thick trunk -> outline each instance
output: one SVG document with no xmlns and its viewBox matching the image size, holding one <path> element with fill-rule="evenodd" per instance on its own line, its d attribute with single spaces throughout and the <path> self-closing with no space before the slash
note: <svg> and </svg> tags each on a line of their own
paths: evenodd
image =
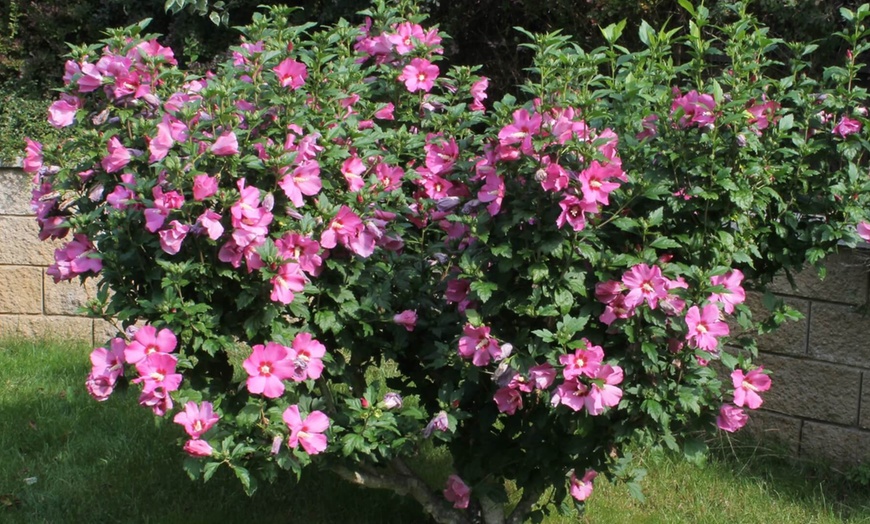
<svg viewBox="0 0 870 524">
<path fill-rule="evenodd" d="M 413 497 L 438 524 L 470 524 L 470 521 L 465 514 L 453 508 L 448 502 L 433 491 L 403 463 L 396 458 L 392 464 L 396 472 L 382 469 L 364 468 L 352 469 L 338 465 L 330 465 L 330 470 L 346 480 L 365 487 L 390 490 L 400 495 Z"/>
</svg>

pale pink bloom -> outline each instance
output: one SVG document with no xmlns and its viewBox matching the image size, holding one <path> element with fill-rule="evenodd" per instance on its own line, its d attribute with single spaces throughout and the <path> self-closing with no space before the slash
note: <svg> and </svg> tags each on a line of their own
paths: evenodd
<svg viewBox="0 0 870 524">
<path fill-rule="evenodd" d="M 464 336 L 460 338 L 458 346 L 459 353 L 463 358 L 472 359 L 472 363 L 477 366 L 485 366 L 489 364 L 492 359 L 501 360 L 503 356 L 501 348 L 497 340 L 490 335 L 490 328 L 486 326 L 475 327 L 470 324 L 466 324 L 463 330 Z"/>
<path fill-rule="evenodd" d="M 255 394 L 262 394 L 268 398 L 278 398 L 284 393 L 285 388 L 282 380 L 292 377 L 294 372 L 294 364 L 288 353 L 288 347 L 272 342 L 265 345 L 253 345 L 252 353 L 243 363 L 243 367 L 249 375 L 246 385 L 249 392 Z"/>
<path fill-rule="evenodd" d="M 292 345 L 288 352 L 288 357 L 292 363 L 292 373 L 290 377 L 295 381 L 299 382 L 309 379 L 315 380 L 321 377 L 324 367 L 322 359 L 325 354 L 326 350 L 325 346 L 317 340 L 313 338 L 311 334 L 306 332 L 300 332 L 294 338 Z"/>
<path fill-rule="evenodd" d="M 307 68 L 303 63 L 288 58 L 284 60 L 272 70 L 277 76 L 282 87 L 289 87 L 294 90 L 304 85 L 308 75 Z"/>
<path fill-rule="evenodd" d="M 415 40 L 422 43 L 426 37 L 425 31 L 420 25 L 409 22 L 402 22 L 395 27 L 395 33 L 385 35 L 387 39 L 392 45 L 396 53 L 400 55 L 404 55 L 409 53 L 414 50 L 415 44 Z"/>
<path fill-rule="evenodd" d="M 586 348 L 576 350 L 574 354 L 561 355 L 559 358 L 560 363 L 566 367 L 563 370 L 563 375 L 565 379 L 571 379 L 581 376 L 594 377 L 601 365 L 604 355 L 603 349 L 599 346 L 593 345 L 587 340 L 583 339 Z"/>
<path fill-rule="evenodd" d="M 445 489 L 442 491 L 446 500 L 453 503 L 453 507 L 457 509 L 465 509 L 468 507 L 470 499 L 470 488 L 463 482 L 461 478 L 456 475 L 450 475 L 448 478 Z"/>
<path fill-rule="evenodd" d="M 42 144 L 40 142 L 25 138 L 26 147 L 25 150 L 25 158 L 23 164 L 23 170 L 28 173 L 37 173 L 42 168 L 43 164 Z"/>
<path fill-rule="evenodd" d="M 296 167 L 291 173 L 287 174 L 279 181 L 279 185 L 283 190 L 285 194 L 295 207 L 302 207 L 304 203 L 303 195 L 312 196 L 318 194 L 322 188 L 322 182 L 320 176 L 320 168 L 319 163 L 315 160 L 306 160 Z M 284 174 L 287 170 L 283 168 L 278 172 Z"/>
<path fill-rule="evenodd" d="M 214 450 L 206 441 L 198 439 L 189 439 L 183 446 L 184 451 L 190 455 L 196 457 L 204 457 L 211 456 Z"/>
<path fill-rule="evenodd" d="M 622 281 L 629 291 L 625 298 L 625 305 L 632 309 L 646 301 L 653 310 L 658 306 L 658 301 L 667 297 L 668 293 L 668 281 L 662 276 L 661 269 L 657 266 L 650 267 L 646 264 L 638 264 L 623 275 Z"/>
<path fill-rule="evenodd" d="M 119 171 L 131 161 L 131 154 L 129 150 L 123 146 L 116 136 L 113 136 L 107 144 L 108 155 L 101 160 L 101 165 L 106 172 L 111 173 Z"/>
<path fill-rule="evenodd" d="M 423 434 L 424 438 L 430 438 L 434 431 L 445 432 L 449 431 L 449 421 L 447 413 L 442 410 L 430 421 L 424 429 Z"/>
<path fill-rule="evenodd" d="M 428 93 L 434 85 L 434 83 L 440 72 L 438 67 L 426 59 L 418 58 L 413 58 L 410 64 L 406 65 L 397 80 L 404 82 L 404 83 L 409 92 L 414 92 L 421 90 Z"/>
<path fill-rule="evenodd" d="M 729 326 L 724 322 L 720 321 L 720 312 L 718 307 L 714 304 L 708 304 L 701 310 L 696 306 L 691 307 L 687 313 L 686 317 L 686 321 L 688 328 L 687 341 L 698 348 L 712 353 L 717 351 L 718 341 L 717 337 L 729 335 Z"/>
<path fill-rule="evenodd" d="M 110 194 L 106 198 L 106 202 L 115 209 L 124 210 L 137 200 L 137 194 L 131 188 L 136 187 L 136 181 L 134 175 L 130 174 L 121 174 L 122 184 L 118 184 Z"/>
<path fill-rule="evenodd" d="M 385 394 L 382 402 L 384 409 L 390 410 L 395 409 L 400 409 L 403 405 L 403 401 L 402 397 L 398 394 L 394 392 L 389 392 Z"/>
<path fill-rule="evenodd" d="M 410 332 L 414 330 L 418 319 L 417 314 L 415 310 L 405 310 L 393 316 L 393 322 L 402 326 L 408 331 Z"/>
<path fill-rule="evenodd" d="M 234 132 L 230 131 L 226 131 L 221 134 L 209 149 L 214 154 L 217 156 L 229 156 L 238 154 L 239 150 L 238 139 Z"/>
<path fill-rule="evenodd" d="M 49 109 L 49 113 L 48 122 L 54 127 L 59 129 L 73 124 L 76 112 L 82 105 L 82 101 L 77 97 L 63 93 L 61 99 L 52 103 Z"/>
<path fill-rule="evenodd" d="M 190 225 L 182 224 L 176 220 L 170 222 L 169 229 L 160 230 L 159 234 L 161 249 L 168 254 L 173 255 L 177 254 L 180 250 L 183 241 L 190 230 Z"/>
<path fill-rule="evenodd" d="M 741 409 L 726 403 L 725 405 L 721 406 L 719 415 L 717 416 L 716 423 L 717 427 L 727 432 L 734 433 L 743 427 L 749 419 L 748 415 Z"/>
<path fill-rule="evenodd" d="M 520 392 L 516 389 L 508 387 L 504 387 L 497 390 L 493 398 L 500 412 L 510 415 L 514 415 L 517 409 L 522 409 L 523 404 Z"/>
<path fill-rule="evenodd" d="M 570 495 L 578 501 L 584 501 L 590 497 L 593 491 L 593 482 L 598 473 L 591 469 L 586 471 L 582 479 L 578 479 L 572 470 L 570 481 Z"/>
<path fill-rule="evenodd" d="M 863 239 L 868 242 L 870 242 L 870 222 L 863 221 L 858 224 L 857 229 L 858 235 Z"/>
<path fill-rule="evenodd" d="M 745 301 L 746 295 L 741 283 L 744 277 L 743 273 L 737 268 L 722 275 L 711 277 L 711 284 L 714 286 L 723 286 L 725 289 L 725 293 L 712 293 L 708 299 L 711 302 L 717 302 L 722 303 L 725 313 L 729 314 L 733 313 L 735 306 Z"/>
<path fill-rule="evenodd" d="M 176 373 L 177 357 L 167 353 L 159 352 L 155 352 L 150 354 L 135 364 L 139 377 L 131 381 L 133 383 L 143 383 L 143 393 L 149 393 L 159 388 L 168 393 L 179 388 L 182 378 L 181 374 Z"/>
<path fill-rule="evenodd" d="M 621 399 L 623 391 L 615 385 L 622 383 L 624 375 L 621 367 L 617 366 L 612 366 L 608 364 L 600 367 L 594 377 L 584 402 L 587 411 L 592 415 L 600 415 L 606 407 L 614 407 L 618 405 Z"/>
<path fill-rule="evenodd" d="M 224 228 L 221 222 L 221 215 L 210 209 L 209 209 L 198 217 L 197 222 L 207 233 L 208 237 L 213 240 L 218 240 L 224 232 Z"/>
<path fill-rule="evenodd" d="M 549 388 L 555 380 L 556 374 L 556 369 L 548 363 L 544 363 L 533 367 L 529 369 L 529 377 L 535 388 L 541 390 L 545 390 Z"/>
<path fill-rule="evenodd" d="M 395 108 L 394 104 L 390 102 L 385 105 L 381 107 L 375 112 L 374 117 L 375 119 L 386 120 L 394 120 L 394 112 Z"/>
<path fill-rule="evenodd" d="M 294 293 L 298 293 L 304 290 L 306 279 L 300 267 L 297 263 L 289 262 L 279 266 L 277 274 L 270 281 L 273 287 L 270 297 L 271 300 L 285 305 L 292 303 L 295 297 Z"/>
<path fill-rule="evenodd" d="M 574 411 L 578 411 L 583 408 L 589 389 L 584 383 L 580 382 L 576 379 L 570 379 L 557 386 L 551 397 L 551 403 L 553 406 L 564 405 L 570 408 Z"/>
<path fill-rule="evenodd" d="M 298 405 L 293 405 L 284 410 L 282 418 L 290 430 L 288 442 L 289 447 L 296 449 L 301 444 L 304 450 L 310 455 L 319 454 L 327 448 L 327 437 L 323 434 L 329 427 L 329 419 L 326 414 L 319 411 L 313 411 L 303 420 L 300 415 Z"/>
<path fill-rule="evenodd" d="M 155 38 L 141 43 L 129 52 L 127 56 L 134 59 L 138 57 L 134 53 L 139 55 L 157 59 L 170 65 L 177 65 L 177 61 L 171 48 L 160 45 Z"/>
<path fill-rule="evenodd" d="M 839 122 L 834 126 L 833 133 L 844 138 L 849 135 L 860 132 L 862 128 L 862 124 L 857 120 L 844 116 L 843 116 Z"/>
<path fill-rule="evenodd" d="M 201 201 L 217 193 L 218 188 L 217 177 L 211 176 L 207 174 L 202 174 L 194 176 L 193 187 L 193 198 L 197 201 Z"/>
<path fill-rule="evenodd" d="M 472 111 L 484 111 L 485 109 L 483 102 L 487 97 L 486 89 L 488 88 L 488 77 L 481 77 L 480 79 L 473 83 L 470 90 L 473 100 L 469 108 Z"/>
<path fill-rule="evenodd" d="M 198 439 L 219 421 L 219 414 L 214 413 L 212 404 L 207 401 L 198 406 L 196 402 L 190 401 L 185 404 L 184 411 L 177 413 L 172 421 L 183 426 L 185 430 L 193 439 Z"/>
<path fill-rule="evenodd" d="M 732 381 L 734 388 L 734 404 L 739 407 L 745 406 L 751 409 L 757 409 L 763 402 L 759 393 L 769 390 L 771 386 L 771 380 L 769 376 L 763 373 L 763 366 L 750 371 L 744 375 L 743 371 L 738 369 L 733 371 L 731 375 Z"/>
</svg>

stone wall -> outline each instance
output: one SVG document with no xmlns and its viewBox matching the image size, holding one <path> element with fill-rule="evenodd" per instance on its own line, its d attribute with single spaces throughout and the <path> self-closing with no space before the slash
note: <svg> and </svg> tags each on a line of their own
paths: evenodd
<svg viewBox="0 0 870 524">
<path fill-rule="evenodd" d="M 20 169 L 0 167 L 0 336 L 21 335 L 28 337 L 45 336 L 56 338 L 83 340 L 93 344 L 95 339 L 101 343 L 107 337 L 102 333 L 106 330 L 104 323 L 75 315 L 76 309 L 87 301 L 94 291 L 92 284 L 84 286 L 77 281 L 56 284 L 45 273 L 46 267 L 54 261 L 54 250 L 62 245 L 62 241 L 49 241 L 43 242 L 38 239 L 38 228 L 30 207 L 30 176 Z"/>
<path fill-rule="evenodd" d="M 843 466 L 870 460 L 870 321 L 864 313 L 870 291 L 869 269 L 870 251 L 865 249 L 845 250 L 826 262 L 827 275 L 824 280 L 818 279 L 814 270 L 807 270 L 794 276 L 797 286 L 794 290 L 785 278 L 778 279 L 771 289 L 804 315 L 802 320 L 790 323 L 758 340 L 761 354 L 758 362 L 773 372 L 773 386 L 764 396 L 763 410 L 750 415 L 750 427 L 782 440 L 795 455 L 826 460 Z M 754 311 L 763 311 L 760 294 L 751 294 L 748 299 Z"/>
<path fill-rule="evenodd" d="M 773 371 L 773 387 L 765 396 L 764 409 L 751 414 L 751 427 L 773 438 L 781 438 L 798 455 L 852 462 L 858 459 L 870 461 L 870 322 L 858 309 L 868 301 L 870 251 L 857 250 L 840 253 L 829 260 L 827 278 L 820 282 L 812 270 L 797 275 L 797 289 L 793 289 L 783 278 L 775 282 L 772 290 L 804 314 L 804 320 L 789 324 L 760 340 L 761 363 Z M 30 177 L 17 168 L 0 168 L 0 336 L 14 334 L 73 338 L 99 344 L 114 334 L 106 324 L 75 315 L 76 308 L 84 303 L 93 292 L 92 286 L 82 286 L 77 281 L 54 284 L 44 269 L 53 262 L 53 252 L 62 242 L 39 242 L 37 235 L 37 226 L 30 209 Z M 763 311 L 760 294 L 750 294 L 748 300 L 755 311 Z"/>
</svg>

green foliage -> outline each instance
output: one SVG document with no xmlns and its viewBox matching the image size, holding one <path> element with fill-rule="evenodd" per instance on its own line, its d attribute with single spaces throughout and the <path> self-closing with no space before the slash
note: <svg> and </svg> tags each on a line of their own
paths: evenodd
<svg viewBox="0 0 870 524">
<path fill-rule="evenodd" d="M 692 462 L 703 463 L 706 446 L 697 436 L 714 428 L 737 429 L 768 387 L 766 374 L 753 369 L 754 335 L 796 315 L 782 306 L 765 326 L 755 326 L 744 300 L 743 281 L 760 288 L 778 272 L 818 263 L 841 244 L 855 245 L 855 225 L 867 218 L 868 92 L 856 81 L 866 50 L 868 8 L 843 12 L 852 24 L 838 35 L 852 51 L 845 62 L 812 76 L 805 45 L 783 43 L 739 6 L 734 21 L 717 28 L 710 9 L 690 6 L 686 34 L 644 23 L 636 32 L 643 45 L 635 52 L 622 44 L 635 30 L 622 21 L 601 29 L 605 44 L 588 51 L 560 32 L 526 33 L 534 57 L 519 95 L 489 100 L 478 67 L 448 67 L 441 55 L 447 37 L 415 25 L 424 18 L 410 0 L 393 7 L 376 1 L 365 26 L 292 24 L 296 10 L 276 6 L 254 16 L 239 45 L 206 76 L 180 68 L 142 24 L 110 32 L 100 44 L 72 49 L 65 88 L 51 119 L 70 136 L 28 145 L 25 167 L 38 180 L 34 198 L 43 237 L 72 236 L 48 272 L 58 281 L 97 274 L 99 295 L 86 309 L 94 316 L 149 327 L 120 332 L 109 347 L 140 344 L 164 352 L 107 368 L 96 361 L 88 384 L 93 395 L 105 399 L 122 373 L 144 386 L 140 401 L 161 417 L 178 405 L 214 406 L 220 422 L 185 445 L 204 462 L 186 471 L 205 480 L 228 469 L 251 494 L 263 483 L 316 464 L 350 480 L 410 492 L 440 521 L 467 522 L 476 516 L 429 494 L 406 463 L 432 445 L 448 450 L 456 472 L 484 509 L 507 502 L 506 483 L 525 492 L 515 517 L 524 517 L 541 492 L 583 505 L 593 470 L 625 481 L 638 499 L 642 475 L 625 452 L 634 442 L 681 451 Z M 179 345 L 162 349 L 170 335 Z"/>
</svg>

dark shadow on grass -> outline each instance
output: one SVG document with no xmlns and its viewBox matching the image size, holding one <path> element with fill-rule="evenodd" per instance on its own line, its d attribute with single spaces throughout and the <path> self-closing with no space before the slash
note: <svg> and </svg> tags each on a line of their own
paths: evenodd
<svg viewBox="0 0 870 524">
<path fill-rule="evenodd" d="M 4 429 L 0 433 L 0 521 L 14 523 L 78 523 L 107 522 L 180 524 L 253 522 L 290 524 L 375 523 L 415 523 L 428 521 L 417 504 L 387 492 L 357 488 L 328 473 L 309 468 L 299 483 L 289 474 L 276 484 L 263 483 L 253 497 L 246 497 L 238 480 L 224 467 L 207 483 L 191 481 L 181 468 L 185 455 L 178 444 L 185 432 L 168 417 L 157 423 L 149 410 L 136 405 L 138 390 L 116 392 L 106 403 L 98 403 L 88 396 L 83 385 L 88 370 L 87 348 L 70 349 L 68 353 L 59 356 L 57 346 L 5 345 L 0 352 L 0 419 Z"/>
</svg>

